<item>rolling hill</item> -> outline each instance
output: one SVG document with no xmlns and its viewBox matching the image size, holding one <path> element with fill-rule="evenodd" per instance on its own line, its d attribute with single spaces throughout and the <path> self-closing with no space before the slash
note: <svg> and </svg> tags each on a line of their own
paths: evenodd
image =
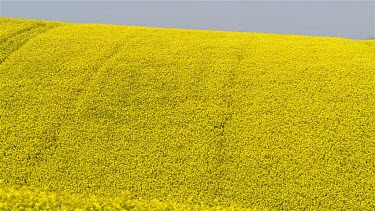
<svg viewBox="0 0 375 211">
<path fill-rule="evenodd" d="M 354 210 L 375 209 L 375 40 L 362 41 L 340 38 L 256 33 L 232 32 L 53 22 L 1 17 L 0 23 L 0 208 L 43 205 L 50 204 L 53 209 L 63 208 L 57 204 L 69 201 L 69 197 L 78 195 L 82 198 L 75 204 L 66 206 L 76 208 L 87 203 L 105 207 L 117 197 L 124 196 L 133 203 L 118 203 L 113 209 L 263 209 L 345 209 Z M 55 194 L 63 196 L 57 200 L 48 197 Z M 89 197 L 101 198 L 94 203 Z"/>
</svg>

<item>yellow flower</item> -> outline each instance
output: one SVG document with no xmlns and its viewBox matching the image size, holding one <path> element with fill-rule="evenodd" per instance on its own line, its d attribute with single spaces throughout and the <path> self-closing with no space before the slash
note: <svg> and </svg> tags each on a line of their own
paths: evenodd
<svg viewBox="0 0 375 211">
<path fill-rule="evenodd" d="M 145 27 L 63 23 L 1 17 L 0 22 L 0 209 L 13 210 L 35 206 L 55 210 L 87 209 L 194 210 L 289 209 L 293 210 L 372 209 L 375 205 L 374 185 L 375 171 L 374 142 L 375 106 L 375 40 L 359 41 L 340 38 L 254 33 L 169 29 Z"/>
</svg>

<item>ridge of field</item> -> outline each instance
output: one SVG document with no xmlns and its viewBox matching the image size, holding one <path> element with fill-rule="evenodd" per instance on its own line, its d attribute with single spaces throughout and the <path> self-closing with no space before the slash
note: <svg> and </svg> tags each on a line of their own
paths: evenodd
<svg viewBox="0 0 375 211">
<path fill-rule="evenodd" d="M 375 40 L 359 41 L 341 38 L 235 32 L 171 29 L 145 27 L 65 23 L 18 19 L 1 17 L 0 23 L 0 179 L 4 187 L 18 189 L 28 187 L 55 193 L 92 195 L 109 198 L 125 193 L 132 199 L 171 201 L 178 203 L 204 204 L 210 206 L 276 209 L 328 209 L 375 210 Z"/>
</svg>

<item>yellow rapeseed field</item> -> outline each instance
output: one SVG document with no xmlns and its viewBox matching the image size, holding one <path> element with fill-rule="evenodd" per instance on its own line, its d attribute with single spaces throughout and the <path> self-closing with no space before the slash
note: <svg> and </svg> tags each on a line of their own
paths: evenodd
<svg viewBox="0 0 375 211">
<path fill-rule="evenodd" d="M 26 208 L 67 209 L 204 210 L 235 210 L 239 209 L 260 210 L 301 210 L 375 210 L 375 40 L 359 41 L 342 38 L 176 29 L 90 24 L 78 24 L 18 19 L 1 17 L 0 22 L 0 209 L 13 210 Z"/>
</svg>

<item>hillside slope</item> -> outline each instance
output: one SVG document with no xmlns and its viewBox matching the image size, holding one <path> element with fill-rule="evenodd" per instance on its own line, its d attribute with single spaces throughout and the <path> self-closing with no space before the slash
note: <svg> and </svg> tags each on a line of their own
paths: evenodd
<svg viewBox="0 0 375 211">
<path fill-rule="evenodd" d="M 292 209 L 375 209 L 375 41 L 360 41 L 338 38 L 251 33 L 187 30 L 107 25 L 62 23 L 6 18 L 0 18 L 0 181 L 4 187 L 17 189 L 27 187 L 48 191 L 110 197 L 126 193 L 135 198 L 224 206 L 236 205 L 247 208 Z"/>
</svg>

